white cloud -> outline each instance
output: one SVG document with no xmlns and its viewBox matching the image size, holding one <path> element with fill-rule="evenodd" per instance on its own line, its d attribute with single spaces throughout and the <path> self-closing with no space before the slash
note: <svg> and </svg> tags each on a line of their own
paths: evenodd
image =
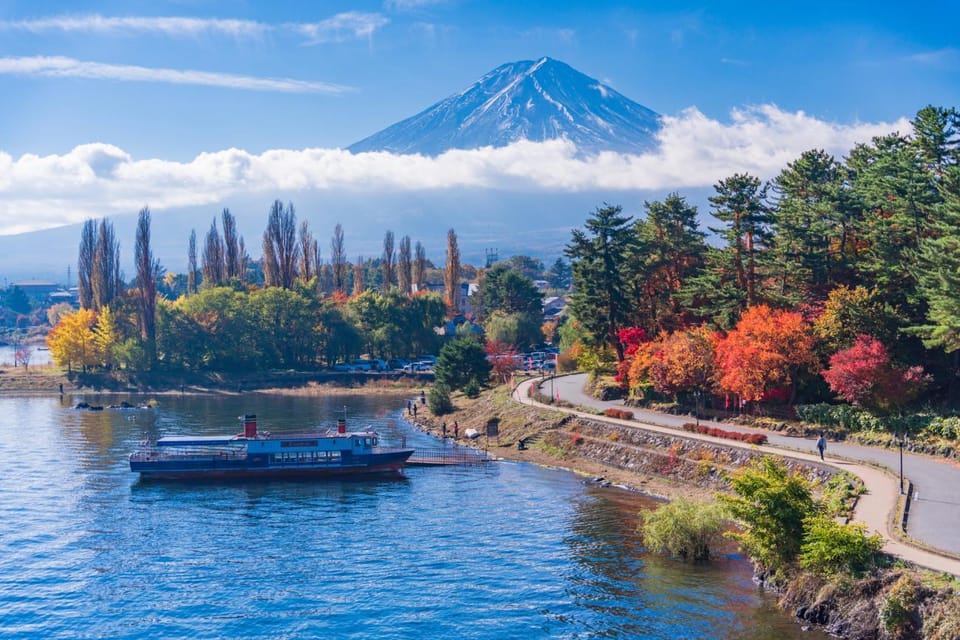
<svg viewBox="0 0 960 640">
<path fill-rule="evenodd" d="M 390 21 L 380 13 L 344 12 L 315 23 L 304 23 L 287 25 L 308 39 L 305 44 L 337 43 L 360 38 L 370 38 L 376 30 L 386 25 Z"/>
<path fill-rule="evenodd" d="M 385 8 L 401 11 L 408 11 L 418 9 L 422 7 L 433 5 L 442 4 L 446 2 L 446 0 L 386 0 L 384 4 Z"/>
<path fill-rule="evenodd" d="M 820 147 L 840 158 L 856 144 L 893 131 L 909 132 L 909 122 L 835 124 L 798 112 L 786 112 L 770 104 L 732 112 L 728 123 L 709 118 L 693 107 L 665 120 L 658 150 L 641 155 L 608 153 L 582 158 L 571 143 L 562 140 L 543 143 L 519 142 L 507 147 L 450 151 L 438 157 L 376 153 L 353 154 L 340 149 L 278 149 L 255 154 L 237 148 L 201 154 L 189 162 L 134 158 L 115 146 L 104 144 L 81 145 L 62 155 L 40 156 L 27 154 L 15 159 L 0 151 L 0 235 L 78 222 L 90 217 L 136 212 L 146 202 L 156 211 L 185 206 L 219 204 L 247 196 L 292 198 L 305 191 L 394 192 L 475 188 L 535 192 L 640 191 L 708 187 L 736 172 L 749 172 L 767 180 L 806 150 Z"/>
<path fill-rule="evenodd" d="M 93 14 L 89 15 L 62 15 L 28 20 L 0 21 L 0 29 L 26 31 L 33 33 L 41 33 L 53 31 L 94 33 L 112 35 L 121 35 L 143 33 L 159 33 L 172 37 L 193 37 L 216 33 L 238 38 L 260 38 L 272 29 L 271 25 L 249 20 L 181 17 L 145 17 L 139 16 L 117 17 Z"/>
<path fill-rule="evenodd" d="M 187 70 L 98 63 L 57 56 L 36 56 L 32 57 L 0 57 L 0 74 L 28 76 L 65 77 L 136 82 L 153 82 L 207 86 L 248 90 L 296 93 L 314 93 L 339 94 L 353 90 L 349 87 L 330 83 L 282 78 L 270 78 L 192 70 Z"/>
</svg>

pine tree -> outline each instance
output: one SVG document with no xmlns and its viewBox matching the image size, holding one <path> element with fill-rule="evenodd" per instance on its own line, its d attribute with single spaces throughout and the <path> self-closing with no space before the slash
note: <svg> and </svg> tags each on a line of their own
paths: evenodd
<svg viewBox="0 0 960 640">
<path fill-rule="evenodd" d="M 622 207 L 605 204 L 602 208 L 597 207 L 585 224 L 585 230 L 577 229 L 572 232 L 572 238 L 564 253 L 571 259 L 575 291 L 571 303 L 572 311 L 583 327 L 591 344 L 595 346 L 610 345 L 616 352 L 619 360 L 623 360 L 623 349 L 618 336 L 628 312 L 628 305 L 626 297 L 626 275 L 624 271 L 624 258 L 635 239 L 631 224 L 632 217 L 622 215 Z"/>
</svg>

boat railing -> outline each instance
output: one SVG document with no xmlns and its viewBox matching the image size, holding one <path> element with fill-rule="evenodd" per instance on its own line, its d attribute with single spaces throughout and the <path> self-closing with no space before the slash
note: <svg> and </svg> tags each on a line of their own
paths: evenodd
<svg viewBox="0 0 960 640">
<path fill-rule="evenodd" d="M 480 464 L 490 462 L 494 460 L 487 452 L 469 447 L 454 445 L 453 446 L 431 447 L 416 447 L 413 453 L 408 460 L 408 464 L 415 464 L 428 465 L 432 464 L 441 465 L 474 464 Z"/>
<path fill-rule="evenodd" d="M 192 447 L 145 447 L 137 450 L 131 454 L 131 460 L 141 462 L 146 461 L 175 459 L 179 460 L 188 459 L 210 459 L 233 460 L 244 460 L 247 456 L 246 450 L 239 448 L 219 448 L 190 446 Z"/>
</svg>

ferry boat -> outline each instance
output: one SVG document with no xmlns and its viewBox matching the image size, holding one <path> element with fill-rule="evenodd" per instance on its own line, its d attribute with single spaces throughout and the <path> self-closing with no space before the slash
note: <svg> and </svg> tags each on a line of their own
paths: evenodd
<svg viewBox="0 0 960 640">
<path fill-rule="evenodd" d="M 336 431 L 272 434 L 268 432 L 258 432 L 256 415 L 242 416 L 243 431 L 235 435 L 209 436 L 171 436 L 159 438 L 154 444 L 145 443 L 129 456 L 130 471 L 139 472 L 142 479 L 186 480 L 191 479 L 304 478 L 314 478 L 399 473 L 414 449 L 381 447 L 378 433 L 371 431 L 347 432 L 345 419 L 338 419 Z"/>
</svg>

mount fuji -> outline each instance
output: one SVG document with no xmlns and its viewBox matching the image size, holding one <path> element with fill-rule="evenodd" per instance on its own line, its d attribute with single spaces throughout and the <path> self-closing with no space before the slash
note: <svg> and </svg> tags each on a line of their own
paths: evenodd
<svg viewBox="0 0 960 640">
<path fill-rule="evenodd" d="M 660 127 L 660 116 L 650 109 L 627 98 L 610 87 L 559 61 L 545 57 L 535 61 L 520 61 L 501 65 L 461 92 L 450 96 L 419 113 L 382 130 L 348 147 L 350 152 L 385 151 L 400 154 L 419 153 L 433 157 L 451 149 L 471 149 L 487 146 L 502 147 L 523 139 L 536 142 L 565 138 L 573 143 L 580 154 L 593 154 L 603 151 L 639 153 L 656 147 L 656 134 Z"/>
</svg>

